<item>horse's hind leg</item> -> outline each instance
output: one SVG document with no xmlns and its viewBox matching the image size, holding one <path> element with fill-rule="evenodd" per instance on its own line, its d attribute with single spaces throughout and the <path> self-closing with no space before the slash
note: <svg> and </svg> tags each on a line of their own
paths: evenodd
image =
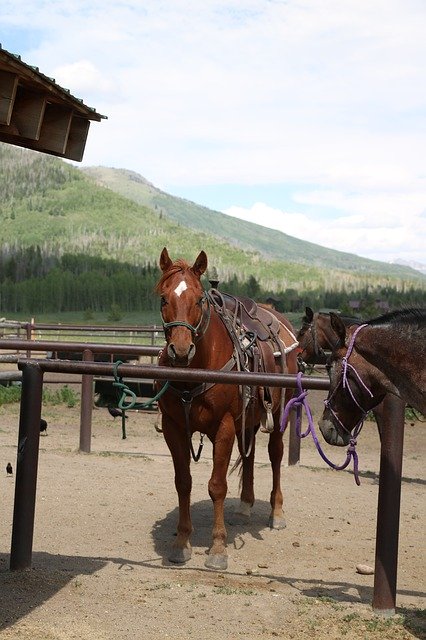
<svg viewBox="0 0 426 640">
<path fill-rule="evenodd" d="M 279 417 L 276 413 L 274 417 L 274 431 L 269 435 L 268 451 L 272 472 L 272 488 L 270 496 L 271 512 L 269 522 L 270 527 L 274 529 L 282 529 L 286 527 L 286 523 L 284 518 L 283 505 L 283 496 L 281 488 L 281 466 L 284 448 L 283 441 L 283 435 L 280 430 Z"/>
<path fill-rule="evenodd" d="M 255 447 L 255 439 L 253 438 L 251 449 L 248 457 L 242 443 L 241 434 L 238 434 L 238 446 L 240 454 L 241 473 L 240 492 L 240 502 L 233 515 L 230 520 L 231 524 L 235 525 L 247 523 L 251 515 L 251 510 L 255 500 L 254 491 L 254 469 Z M 244 446 L 247 450 L 247 441 Z"/>
<path fill-rule="evenodd" d="M 190 542 L 190 538 L 192 531 L 192 527 L 190 511 L 190 497 L 192 485 L 192 480 L 190 472 L 190 455 L 186 435 L 183 431 L 178 429 L 176 424 L 168 421 L 163 414 L 163 420 L 162 424 L 163 434 L 172 456 L 175 473 L 175 485 L 178 496 L 179 508 L 179 516 L 177 528 L 177 534 L 169 559 L 172 563 L 182 564 L 188 561 L 192 554 L 192 550 Z"/>
</svg>

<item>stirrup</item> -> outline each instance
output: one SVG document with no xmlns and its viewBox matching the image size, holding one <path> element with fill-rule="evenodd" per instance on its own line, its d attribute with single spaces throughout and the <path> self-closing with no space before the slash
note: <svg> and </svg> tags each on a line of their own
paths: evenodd
<svg viewBox="0 0 426 640">
<path fill-rule="evenodd" d="M 274 421 L 272 413 L 271 407 L 266 407 L 266 414 L 263 414 L 261 418 L 261 424 L 260 431 L 264 433 L 272 433 L 274 429 Z"/>
</svg>

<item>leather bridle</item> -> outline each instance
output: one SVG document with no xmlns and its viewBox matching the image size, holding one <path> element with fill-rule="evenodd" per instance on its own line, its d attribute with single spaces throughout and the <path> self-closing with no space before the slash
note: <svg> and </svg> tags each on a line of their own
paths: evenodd
<svg viewBox="0 0 426 640">
<path fill-rule="evenodd" d="M 167 332 L 174 327 L 181 326 L 185 327 L 190 330 L 193 337 L 194 343 L 198 342 L 203 336 L 207 330 L 210 321 L 211 313 L 210 304 L 206 292 L 204 292 L 202 297 L 199 302 L 201 309 L 201 314 L 198 323 L 194 326 L 185 321 L 177 321 L 165 322 L 162 315 L 162 323 L 166 338 L 167 340 Z"/>
</svg>

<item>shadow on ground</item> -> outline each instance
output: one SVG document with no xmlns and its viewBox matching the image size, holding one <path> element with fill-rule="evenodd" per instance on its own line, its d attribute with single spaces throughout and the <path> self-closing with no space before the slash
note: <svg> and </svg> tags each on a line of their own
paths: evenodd
<svg viewBox="0 0 426 640">
<path fill-rule="evenodd" d="M 97 558 L 55 555 L 41 552 L 33 553 L 32 569 L 22 571 L 9 571 L 9 555 L 0 554 L 0 591 L 2 595 L 0 607 L 0 630 L 12 625 L 48 600 L 77 576 L 93 574 L 100 570 L 107 562 Z"/>
<path fill-rule="evenodd" d="M 74 556 L 37 552 L 33 554 L 32 569 L 20 572 L 10 572 L 9 567 L 9 554 L 0 554 L 0 590 L 2 597 L 0 612 L 0 630 L 9 627 L 47 601 L 78 576 L 95 574 L 109 563 L 125 566 L 131 566 L 160 571 L 176 566 L 169 562 L 167 558 L 176 528 L 178 509 L 176 508 L 155 523 L 152 529 L 152 538 L 155 552 L 152 558 L 138 561 L 124 557 L 96 557 Z M 258 582 L 258 588 L 268 589 L 271 580 L 283 585 L 287 585 L 302 596 L 327 603 L 343 605 L 353 603 L 371 604 L 373 597 L 373 589 L 357 582 L 307 579 L 294 575 L 279 575 L 261 570 L 255 575 L 265 579 Z M 228 536 L 228 545 L 237 545 L 240 549 L 248 535 L 263 543 L 264 533 L 268 528 L 270 506 L 268 502 L 257 500 L 249 523 L 227 524 Z M 210 499 L 193 503 L 191 511 L 194 529 L 192 540 L 193 546 L 207 549 L 210 543 L 213 513 Z M 425 610 L 398 608 L 397 613 L 403 616 L 405 628 L 419 640 L 426 640 Z M 190 561 L 187 565 L 181 565 L 177 568 L 176 578 L 181 582 L 187 574 L 188 580 L 193 580 L 195 570 L 199 576 L 199 580 L 214 584 L 217 573 L 204 568 L 194 568 Z M 248 578 L 228 570 L 224 573 L 226 582 L 238 584 Z M 238 504 L 238 499 L 228 499 L 225 514 L 228 522 Z M 405 591 L 399 590 L 397 594 L 415 597 L 426 597 L 425 593 L 418 591 Z"/>
</svg>

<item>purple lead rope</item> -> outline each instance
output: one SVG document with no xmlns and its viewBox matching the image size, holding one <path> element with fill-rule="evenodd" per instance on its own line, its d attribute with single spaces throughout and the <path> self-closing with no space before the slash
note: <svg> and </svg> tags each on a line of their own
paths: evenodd
<svg viewBox="0 0 426 640">
<path fill-rule="evenodd" d="M 291 398 L 285 407 L 281 422 L 281 432 L 285 431 L 288 421 L 290 412 L 294 407 L 296 410 L 296 432 L 299 438 L 305 438 L 310 432 L 318 452 L 323 460 L 332 468 L 339 471 L 345 469 L 349 464 L 353 457 L 353 469 L 355 481 L 358 486 L 360 485 L 358 465 L 358 456 L 356 450 L 356 439 L 359 433 L 362 423 L 355 428 L 351 436 L 346 459 L 342 465 L 336 465 L 326 457 L 322 449 L 315 431 L 313 417 L 307 401 L 307 391 L 303 390 L 302 383 L 302 372 L 298 372 L 296 380 L 299 395 Z M 308 428 L 303 434 L 301 430 L 302 420 L 302 407 L 304 408 L 308 421 Z"/>
</svg>

